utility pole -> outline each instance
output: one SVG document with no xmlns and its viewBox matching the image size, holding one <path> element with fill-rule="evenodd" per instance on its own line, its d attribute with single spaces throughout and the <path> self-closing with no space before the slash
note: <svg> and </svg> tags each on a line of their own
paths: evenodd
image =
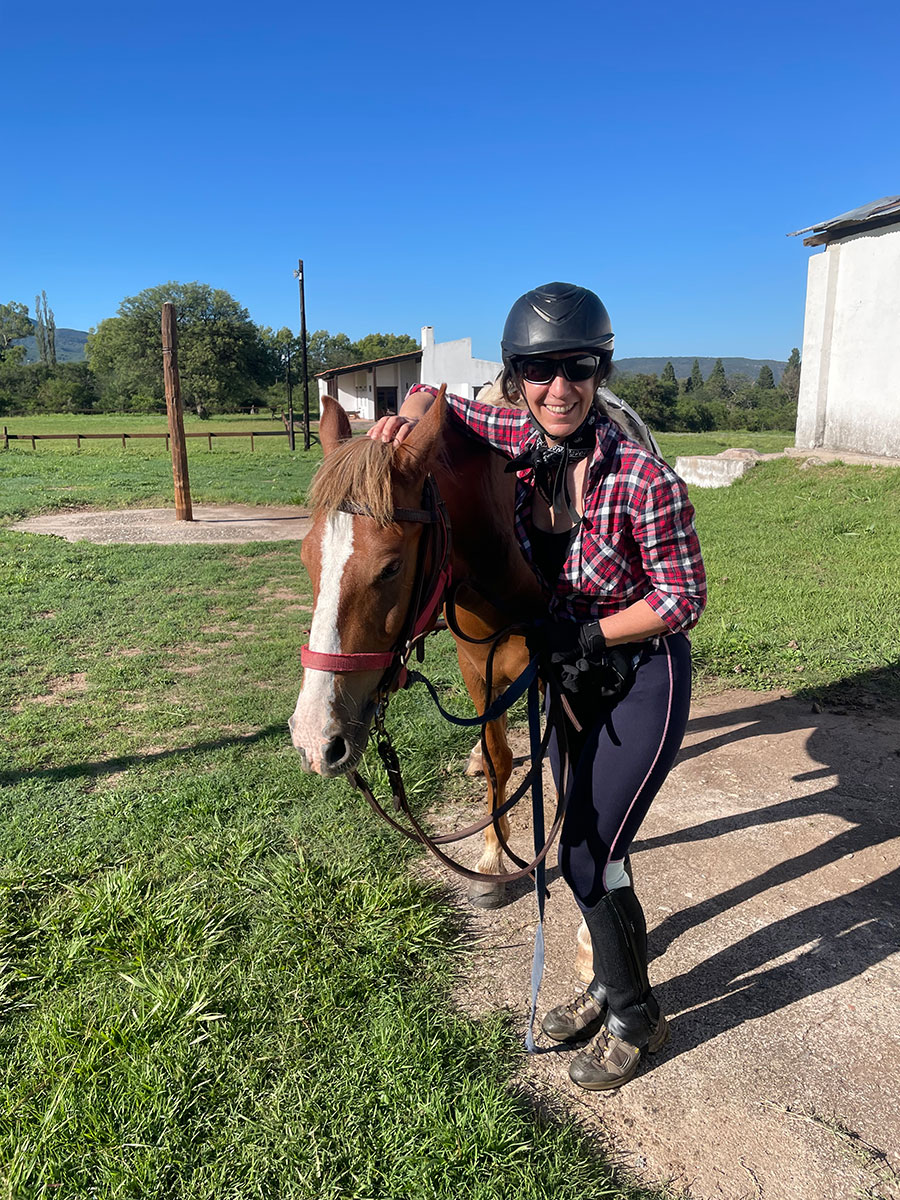
<svg viewBox="0 0 900 1200">
<path fill-rule="evenodd" d="M 288 411 L 288 434 L 289 448 L 292 453 L 295 449 L 295 436 L 293 410 L 293 392 L 291 374 L 291 358 L 290 345 L 288 345 L 286 353 L 286 380 Z"/>
<path fill-rule="evenodd" d="M 298 281 L 299 291 L 301 352 L 304 399 L 303 403 L 304 423 L 304 449 L 309 451 L 311 443 L 308 378 L 307 369 L 307 343 L 303 260 L 298 258 L 298 268 L 293 272 Z"/>
</svg>

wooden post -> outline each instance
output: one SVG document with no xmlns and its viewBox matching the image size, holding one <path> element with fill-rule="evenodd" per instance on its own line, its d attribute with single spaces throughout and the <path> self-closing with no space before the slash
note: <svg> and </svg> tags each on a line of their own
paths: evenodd
<svg viewBox="0 0 900 1200">
<path fill-rule="evenodd" d="M 167 301 L 162 308 L 162 339 L 164 376 L 168 423 L 168 434 L 171 439 L 171 446 L 175 500 L 176 520 L 193 521 L 186 447 L 183 423 L 183 414 L 177 358 L 177 334 L 175 306 Z"/>
</svg>

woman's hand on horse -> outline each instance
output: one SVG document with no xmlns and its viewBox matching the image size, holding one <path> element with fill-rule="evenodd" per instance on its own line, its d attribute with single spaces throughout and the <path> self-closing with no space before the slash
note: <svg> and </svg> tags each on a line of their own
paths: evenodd
<svg viewBox="0 0 900 1200">
<path fill-rule="evenodd" d="M 375 440 L 380 440 L 386 443 L 402 444 L 409 436 L 417 423 L 418 419 L 395 414 L 390 414 L 379 419 L 368 431 L 367 436 Z"/>
</svg>

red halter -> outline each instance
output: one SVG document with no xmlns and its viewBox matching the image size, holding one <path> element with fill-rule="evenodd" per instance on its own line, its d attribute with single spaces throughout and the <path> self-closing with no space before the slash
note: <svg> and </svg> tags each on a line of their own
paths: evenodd
<svg viewBox="0 0 900 1200">
<path fill-rule="evenodd" d="M 301 647 L 301 664 L 306 669 L 337 673 L 345 673 L 398 668 L 399 686 L 404 687 L 406 680 L 406 662 L 415 642 L 432 628 L 442 604 L 444 595 L 450 581 L 450 528 L 447 513 L 433 477 L 428 475 L 423 486 L 423 503 L 430 500 L 430 506 L 417 509 L 397 508 L 392 515 L 393 521 L 422 523 L 434 527 L 434 549 L 430 580 L 426 581 L 424 573 L 428 539 L 423 536 L 420 544 L 413 595 L 403 631 L 395 647 L 387 652 L 353 652 L 345 654 L 331 654 L 312 651 L 307 644 Z M 367 509 L 348 503 L 340 509 L 356 515 L 371 515 Z M 394 681 L 382 680 L 381 689 Z M 427 599 L 422 599 L 427 589 Z"/>
</svg>

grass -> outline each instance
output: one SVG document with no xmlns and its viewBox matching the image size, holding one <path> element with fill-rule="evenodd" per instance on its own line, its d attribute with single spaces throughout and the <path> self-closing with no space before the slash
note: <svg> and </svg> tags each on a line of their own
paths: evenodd
<svg viewBox="0 0 900 1200">
<path fill-rule="evenodd" d="M 709 580 L 709 607 L 693 635 L 698 672 L 709 681 L 729 680 L 753 688 L 803 688 L 817 693 L 853 680 L 862 691 L 870 678 L 879 699 L 900 699 L 896 636 L 900 596 L 900 523 L 900 470 L 832 464 L 802 469 L 795 460 L 781 459 L 759 465 L 729 489 L 695 489 L 692 494 Z"/>
<path fill-rule="evenodd" d="M 0 672 L 3 731 L 0 743 L 0 1195 L 7 1197 L 386 1197 L 508 1197 L 520 1197 L 647 1196 L 617 1176 L 569 1124 L 536 1115 L 507 1085 L 520 1051 L 520 1030 L 501 1013 L 478 1023 L 455 1013 L 448 998 L 464 936 L 443 898 L 407 872 L 407 853 L 344 782 L 325 783 L 300 774 L 284 728 L 299 682 L 298 652 L 309 617 L 309 595 L 295 543 L 204 547 L 104 546 L 0 532 L 0 591 L 5 642 Z M 469 737 L 444 724 L 414 696 L 400 696 L 391 715 L 410 780 L 422 804 L 437 798 L 448 763 L 462 758 Z M 438 679 L 461 694 L 447 635 L 431 660 Z M 60 456 L 71 477 L 100 458 L 26 454 L 45 470 Z"/>
<path fill-rule="evenodd" d="M 103 546 L 0 531 L 0 618 L 5 637 L 0 667 L 0 1197 L 398 1197 L 648 1197 L 613 1170 L 564 1120 L 538 1115 L 509 1089 L 522 1031 L 502 1014 L 474 1022 L 454 1011 L 448 998 L 466 936 L 441 896 L 410 878 L 407 853 L 343 781 L 325 783 L 299 773 L 283 727 L 299 682 L 298 650 L 309 621 L 309 592 L 295 543 L 230 546 Z M 694 494 L 710 578 L 710 605 L 693 642 L 705 683 L 834 689 L 849 677 L 871 697 L 875 677 L 896 698 L 900 471 L 776 462 L 760 465 L 730 489 Z M 104 443 L 103 453 L 50 444 L 0 453 L 2 511 L 16 514 L 81 503 L 171 503 L 171 470 L 164 452 Z M 255 454 L 230 444 L 190 453 L 196 499 L 302 498 L 317 455 Z M 422 805 L 442 796 L 470 738 L 437 719 L 415 691 L 392 702 L 391 719 L 408 782 Z M 430 652 L 429 671 L 454 700 L 463 697 L 449 639 L 442 634 Z"/>
</svg>

